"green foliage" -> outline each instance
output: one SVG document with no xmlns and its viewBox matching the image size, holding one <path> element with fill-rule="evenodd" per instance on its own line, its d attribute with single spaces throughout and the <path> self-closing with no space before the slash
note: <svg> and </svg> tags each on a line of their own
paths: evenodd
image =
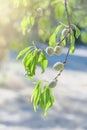
<svg viewBox="0 0 87 130">
<path fill-rule="evenodd" d="M 54 47 L 55 46 L 57 42 L 56 41 L 57 36 L 59 32 L 60 30 L 61 32 L 61 27 L 62 29 L 63 25 L 58 25 L 51 36 L 50 35 L 49 41 L 49 45 Z"/>
<path fill-rule="evenodd" d="M 54 102 L 54 98 L 52 93 L 52 89 L 50 88 L 46 85 L 43 86 L 43 82 L 42 81 L 38 81 L 35 83 L 35 87 L 34 90 L 32 94 L 31 100 L 33 104 L 34 107 L 34 111 L 36 111 L 38 106 L 41 107 L 41 108 L 43 111 L 45 117 L 46 115 L 47 110 L 53 106 Z"/>
<path fill-rule="evenodd" d="M 51 25 L 50 18 L 47 16 L 43 16 L 45 17 L 41 17 L 38 22 L 38 33 L 40 37 L 43 41 L 46 41 L 50 35 L 51 31 Z"/>
<path fill-rule="evenodd" d="M 50 51 L 49 50 L 49 54 L 47 49 L 46 53 L 51 55 L 56 54 L 61 54 L 61 50 L 59 50 L 58 46 L 66 46 L 70 49 L 69 50 L 70 53 L 74 53 L 75 49 L 75 40 L 79 37 L 81 32 L 81 38 L 80 36 L 82 42 L 87 43 L 87 28 L 86 30 L 87 24 L 87 13 L 86 15 L 87 9 L 87 0 L 78 0 L 80 1 L 72 0 L 68 0 L 67 7 L 68 12 L 70 17 L 70 26 L 68 21 L 64 5 L 64 0 L 14 0 L 14 2 L 17 8 L 15 10 L 14 5 L 12 5 L 13 0 L 4 0 L 4 4 L 2 0 L 0 6 L 1 11 L 0 24 L 1 24 L 0 33 L 2 35 L 4 35 L 3 41 L 7 43 L 15 43 L 12 45 L 15 49 L 17 45 L 18 44 L 22 42 L 26 47 L 25 43 L 30 41 L 31 43 L 31 39 L 30 35 L 32 35 L 34 41 L 34 36 L 35 38 L 37 33 L 38 35 L 39 39 L 45 42 L 45 41 L 49 41 L 49 47 L 48 47 Z M 44 115 L 46 115 L 47 110 L 53 106 L 54 102 L 54 98 L 52 93 L 52 89 L 56 86 L 58 76 L 60 76 L 63 70 L 69 53 L 67 53 L 65 61 L 61 64 L 58 62 L 54 64 L 54 69 L 56 69 L 58 73 L 56 77 L 50 82 L 49 83 L 44 85 L 44 82 L 40 81 L 36 82 L 34 90 L 32 94 L 32 98 L 31 98 L 34 108 L 35 112 L 39 106 L 43 111 Z M 23 50 L 18 54 L 17 59 L 18 59 L 22 58 L 22 62 L 24 65 L 26 72 L 26 76 L 30 79 L 34 77 L 36 73 L 37 64 L 41 67 L 42 73 L 44 73 L 47 67 L 48 63 L 48 61 L 45 54 L 45 51 L 38 48 L 34 45 L 28 47 Z M 10 11 L 5 12 L 7 13 L 5 14 L 3 13 L 5 8 Z M 79 27 L 83 30 L 80 32 Z M 16 38 L 15 42 L 12 41 Z M 22 31 L 22 34 L 20 34 L 20 31 Z M 0 37 L 1 39 L 3 36 Z"/>
<path fill-rule="evenodd" d="M 19 53 L 17 57 L 17 59 L 19 59 L 31 48 L 29 47 L 26 48 Z"/>
<path fill-rule="evenodd" d="M 71 35 L 69 36 L 70 42 L 70 53 L 73 53 L 75 50 L 75 40 L 74 33 L 71 29 Z"/>
<path fill-rule="evenodd" d="M 33 45 L 33 46 L 28 47 L 21 51 L 20 52 L 17 57 L 17 59 L 21 59 L 19 58 L 23 57 L 22 62 L 24 65 L 26 72 L 26 74 L 28 78 L 32 78 L 35 74 L 36 66 L 39 64 L 42 70 L 42 74 L 44 72 L 47 67 L 48 63 L 48 61 L 45 55 L 44 51 L 41 50 L 36 48 L 37 47 Z"/>
<path fill-rule="evenodd" d="M 60 52 L 56 52 L 59 54 L 61 54 L 60 51 L 61 53 L 59 46 L 56 44 L 59 43 L 64 46 L 66 45 L 66 40 L 70 41 L 69 42 L 70 53 L 73 53 L 75 49 L 75 37 L 78 38 L 80 34 L 80 30 L 73 24 L 69 26 L 62 23 L 63 24 L 58 25 L 51 36 L 50 35 L 49 42 L 49 47 L 46 48 L 46 53 L 51 55 L 52 54 L 53 56 L 55 48 L 59 49 Z M 36 66 L 39 64 L 42 70 L 42 73 L 45 72 L 46 69 L 48 64 L 48 61 L 43 50 L 39 49 L 33 43 L 33 45 L 28 47 L 21 51 L 17 57 L 17 59 L 21 59 L 19 58 L 23 57 L 22 62 L 24 65 L 26 72 L 26 74 L 28 78 L 33 78 L 31 77 L 35 76 Z M 54 102 L 54 98 L 52 94 L 52 88 L 54 88 L 55 87 L 57 82 L 56 77 L 53 81 L 48 84 L 45 85 L 44 86 L 42 81 L 38 81 L 36 82 L 34 90 L 32 94 L 31 100 L 33 104 L 34 110 L 36 112 L 38 105 L 43 111 L 45 117 L 46 115 L 47 110 L 53 106 Z M 64 68 L 65 64 L 60 62 L 58 62 L 54 64 L 53 68 L 58 72 L 60 73 L 56 76 L 60 75 Z M 57 41 L 57 36 L 60 36 L 59 41 Z M 74 33 L 75 31 L 75 35 Z"/>
<path fill-rule="evenodd" d="M 42 69 L 42 73 L 45 72 L 45 68 L 46 69 L 48 64 L 48 60 L 46 58 L 44 51 L 43 51 L 39 54 L 38 61 L 38 62 Z"/>
<path fill-rule="evenodd" d="M 80 31 L 78 27 L 76 25 L 72 24 L 72 28 L 73 26 L 75 31 L 75 36 L 78 40 L 78 36 L 79 37 L 81 32 Z"/>
<path fill-rule="evenodd" d="M 75 26 L 75 25 L 72 25 L 73 27 L 71 28 L 71 34 L 69 35 L 69 40 L 70 40 L 70 53 L 74 53 L 75 50 L 75 37 L 78 38 L 80 36 L 80 30 L 78 29 L 78 27 Z M 75 35 L 74 35 L 74 30 L 75 30 Z M 74 27 L 74 28 L 73 27 Z"/>
<path fill-rule="evenodd" d="M 83 18 L 80 22 L 79 24 L 81 28 L 85 28 L 87 25 L 87 16 L 83 17 Z"/>
<path fill-rule="evenodd" d="M 3 37 L 6 43 L 10 43 L 12 45 L 10 46 L 13 50 L 14 48 L 12 44 L 14 44 L 15 39 L 17 40 L 17 44 L 15 44 L 15 48 L 16 50 L 20 49 L 20 46 L 22 46 L 21 48 L 25 47 L 29 44 L 26 44 L 30 42 L 33 40 L 48 42 L 50 36 L 54 31 L 56 26 L 58 26 L 60 22 L 64 22 L 62 23 L 67 24 L 67 22 L 65 10 L 63 4 L 64 6 L 64 0 L 48 0 L 46 1 L 42 0 L 4 0 L 0 1 L 0 7 L 1 11 L 0 20 L 1 27 L 0 32 L 0 37 Z M 68 9 L 70 16 L 70 18 L 73 24 L 79 26 L 77 27 L 81 29 L 81 37 L 78 38 L 82 41 L 82 42 L 87 43 L 86 36 L 85 39 L 83 34 L 87 33 L 85 30 L 87 26 L 87 13 L 86 15 L 87 9 L 87 0 L 77 0 L 79 1 L 73 0 L 68 0 Z M 64 40 L 63 40 L 62 44 L 66 45 L 66 41 Z M 27 22 L 23 23 L 23 21 L 25 18 Z M 30 20 L 30 17 L 34 18 L 32 19 L 34 20 Z M 8 11 L 4 12 L 5 9 L 10 11 Z M 14 1 L 15 5 L 14 6 L 13 2 Z M 35 23 L 31 25 L 30 23 Z M 34 22 L 29 22 L 29 21 L 33 21 Z M 22 30 L 22 34 L 21 32 Z"/>
<path fill-rule="evenodd" d="M 85 30 L 86 31 L 82 31 L 81 34 L 81 39 L 83 43 L 87 44 L 87 31 Z"/>
<path fill-rule="evenodd" d="M 52 2 L 52 4 L 54 9 L 54 13 L 57 20 L 59 18 L 59 20 L 63 20 L 65 18 L 65 8 L 63 3 L 63 0 L 54 0 L 54 2 Z M 55 2 L 55 3 L 54 3 Z"/>
<path fill-rule="evenodd" d="M 80 31 L 78 27 L 75 25 L 73 23 L 71 27 L 69 27 L 66 25 L 62 23 L 61 24 L 57 26 L 53 33 L 50 37 L 49 40 L 49 45 L 53 47 L 55 47 L 58 43 L 59 42 L 62 46 L 66 46 L 66 42 L 67 38 L 70 44 L 70 53 L 74 53 L 75 49 L 75 39 L 79 37 L 80 35 Z M 58 39 L 61 41 L 57 41 L 57 36 L 61 37 Z M 74 33 L 75 30 L 75 35 Z"/>
<path fill-rule="evenodd" d="M 28 1 L 26 0 L 14 0 L 14 3 L 18 8 L 20 4 L 24 5 L 26 7 L 28 3 Z"/>
<path fill-rule="evenodd" d="M 80 35 L 80 31 L 76 26 L 75 28 L 75 32 L 76 30 L 75 37 L 77 38 L 77 40 Z"/>
<path fill-rule="evenodd" d="M 31 29 L 35 22 L 35 21 L 34 17 L 30 16 L 24 16 L 21 22 L 21 27 L 23 35 L 25 35 L 27 30 Z"/>
<path fill-rule="evenodd" d="M 68 48 L 68 52 L 67 52 L 65 60 L 62 62 L 56 62 L 53 66 L 54 70 L 58 71 L 57 72 L 57 74 L 52 81 L 48 82 L 41 81 L 41 80 L 36 82 L 35 85 L 31 98 L 31 102 L 33 103 L 34 111 L 37 111 L 37 108 L 40 107 L 43 111 L 45 117 L 48 109 L 49 110 L 53 105 L 54 103 L 54 98 L 52 92 L 52 88 L 54 88 L 57 84 L 58 78 L 61 74 L 64 69 L 69 53 L 74 53 L 75 49 L 75 41 L 80 35 L 80 31 L 76 24 L 72 24 L 71 21 L 74 21 L 72 16 L 72 5 L 76 4 L 75 3 L 75 0 L 74 2 L 70 2 L 72 3 L 70 7 L 68 3 L 67 2 L 66 11 L 64 5 L 63 0 L 56 0 L 52 1 L 50 0 L 46 1 L 42 0 L 41 2 L 38 0 L 34 1 L 33 0 L 31 5 L 30 1 L 26 0 L 20 1 L 22 0 L 17 0 L 18 4 L 23 6 L 30 7 L 29 11 L 27 11 L 27 14 L 22 17 L 21 26 L 22 32 L 25 36 L 28 31 L 29 30 L 34 29 L 38 29 L 36 30 L 42 40 L 44 41 L 48 40 L 49 41 L 49 45 L 45 50 L 45 51 L 37 48 L 34 43 L 33 45 L 28 47 L 23 50 L 18 54 L 17 59 L 18 59 L 22 58 L 22 62 L 24 65 L 26 72 L 26 76 L 30 79 L 34 77 L 36 73 L 37 64 L 38 65 L 41 67 L 42 71 L 42 73 L 44 73 L 47 67 L 48 63 L 48 61 L 46 57 L 45 52 L 46 51 L 47 54 L 51 56 L 55 54 L 59 55 L 57 56 L 61 55 L 63 46 L 67 46 Z M 56 19 L 58 18 L 59 21 L 56 24 L 55 30 L 53 24 L 54 24 L 53 20 L 51 23 L 51 19 L 57 20 Z M 33 7 L 32 4 L 36 6 Z M 76 21 L 74 22 L 78 23 L 78 21 Z M 70 16 L 70 20 L 69 18 Z"/>
</svg>

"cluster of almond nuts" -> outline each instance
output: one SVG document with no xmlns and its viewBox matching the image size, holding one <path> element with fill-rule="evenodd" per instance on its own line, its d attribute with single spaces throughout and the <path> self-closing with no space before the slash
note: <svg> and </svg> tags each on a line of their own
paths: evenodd
<svg viewBox="0 0 87 130">
<path fill-rule="evenodd" d="M 46 49 L 46 53 L 51 56 L 55 54 L 57 55 L 61 55 L 62 51 L 62 46 L 58 46 L 52 47 L 48 46 Z"/>
<path fill-rule="evenodd" d="M 46 49 L 46 53 L 51 56 L 55 54 L 57 55 L 61 55 L 62 53 L 62 48 L 63 50 L 62 46 L 56 45 L 58 46 L 52 47 L 48 46 Z M 64 63 L 60 62 L 56 62 L 53 66 L 53 69 L 60 72 L 61 71 L 64 69 Z M 51 81 L 48 86 L 51 88 L 54 88 L 56 86 L 57 82 L 55 79 Z"/>
<path fill-rule="evenodd" d="M 55 46 L 54 48 L 49 46 L 46 48 L 46 53 L 51 56 L 55 54 L 57 55 L 61 55 L 62 51 L 62 46 Z M 60 71 L 64 69 L 64 64 L 62 62 L 58 62 L 54 64 L 53 68 L 58 71 Z"/>
</svg>

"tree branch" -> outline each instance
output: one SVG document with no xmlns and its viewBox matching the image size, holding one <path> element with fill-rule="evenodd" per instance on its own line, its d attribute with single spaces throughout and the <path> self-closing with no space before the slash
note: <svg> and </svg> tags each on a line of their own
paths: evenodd
<svg viewBox="0 0 87 130">
<path fill-rule="evenodd" d="M 70 34 L 70 30 L 71 26 L 70 17 L 68 10 L 67 4 L 67 0 L 64 0 L 64 5 L 67 18 L 69 29 L 69 31 L 62 40 L 62 41 L 61 41 L 60 40 L 59 45 L 60 43 L 61 42 L 65 39 L 68 33 Z M 70 47 L 69 47 L 64 61 L 64 63 L 63 61 L 64 67 L 66 63 L 69 55 Z M 64 69 L 60 71 L 59 72 L 54 79 L 57 81 L 58 81 L 58 77 L 60 76 Z"/>
<path fill-rule="evenodd" d="M 68 10 L 67 4 L 67 0 L 64 0 L 64 4 L 66 13 L 68 23 L 69 29 L 70 32 L 71 23 L 70 22 L 70 16 Z"/>
</svg>

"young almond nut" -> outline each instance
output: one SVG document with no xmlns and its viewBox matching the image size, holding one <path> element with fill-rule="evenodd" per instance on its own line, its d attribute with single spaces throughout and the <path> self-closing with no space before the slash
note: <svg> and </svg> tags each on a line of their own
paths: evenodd
<svg viewBox="0 0 87 130">
<path fill-rule="evenodd" d="M 56 46 L 54 49 L 55 54 L 60 55 L 61 55 L 62 51 L 62 46 Z"/>
<path fill-rule="evenodd" d="M 52 47 L 47 47 L 46 49 L 46 53 L 51 56 L 54 54 L 54 48 Z"/>
<path fill-rule="evenodd" d="M 64 69 L 64 64 L 62 62 L 58 62 L 54 64 L 53 68 L 58 71 L 60 71 Z"/>
<path fill-rule="evenodd" d="M 56 80 L 52 80 L 49 84 L 48 87 L 50 88 L 54 88 L 56 86 L 57 82 Z"/>
<path fill-rule="evenodd" d="M 62 34 L 62 36 L 66 36 L 68 32 L 68 29 L 64 28 L 66 29 L 63 29 Z"/>
</svg>

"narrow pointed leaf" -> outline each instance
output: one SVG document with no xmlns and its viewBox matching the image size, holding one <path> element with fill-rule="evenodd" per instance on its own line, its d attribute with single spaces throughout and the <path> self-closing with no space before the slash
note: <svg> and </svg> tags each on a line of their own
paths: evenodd
<svg viewBox="0 0 87 130">
<path fill-rule="evenodd" d="M 60 31 L 63 26 L 64 25 L 58 25 L 55 30 L 54 32 L 50 37 L 49 41 L 49 45 L 53 47 L 56 45 L 56 38 L 58 34 L 59 32 L 60 34 Z"/>
<path fill-rule="evenodd" d="M 17 57 L 16 59 L 19 59 L 31 48 L 29 47 L 25 48 L 24 50 L 20 51 L 20 52 Z"/>
<path fill-rule="evenodd" d="M 44 72 L 47 67 L 48 63 L 48 61 L 46 57 L 44 52 L 41 52 L 40 56 L 39 54 L 38 62 L 42 69 L 42 74 Z"/>
<path fill-rule="evenodd" d="M 73 31 L 72 30 L 70 37 L 70 53 L 74 53 L 75 49 L 75 39 Z"/>
<path fill-rule="evenodd" d="M 54 47 L 56 44 L 56 37 L 55 33 L 53 33 L 50 38 L 49 41 L 49 45 Z"/>
<path fill-rule="evenodd" d="M 75 28 L 76 32 L 75 35 L 77 39 L 80 35 L 80 31 L 77 27 Z"/>
</svg>

